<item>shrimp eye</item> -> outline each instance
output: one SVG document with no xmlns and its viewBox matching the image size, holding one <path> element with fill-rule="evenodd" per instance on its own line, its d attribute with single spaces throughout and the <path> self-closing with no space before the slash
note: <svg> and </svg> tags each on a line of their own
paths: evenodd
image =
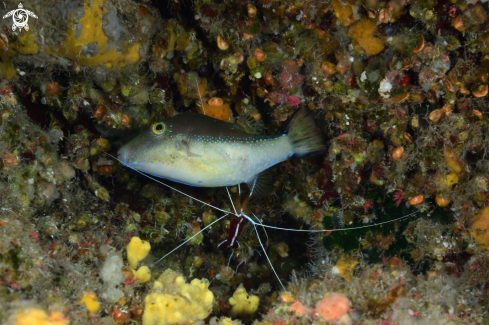
<svg viewBox="0 0 489 325">
<path fill-rule="evenodd" d="M 165 132 L 166 128 L 165 124 L 161 122 L 156 122 L 158 123 L 154 123 L 151 128 L 154 134 L 159 135 L 163 134 Z"/>
</svg>

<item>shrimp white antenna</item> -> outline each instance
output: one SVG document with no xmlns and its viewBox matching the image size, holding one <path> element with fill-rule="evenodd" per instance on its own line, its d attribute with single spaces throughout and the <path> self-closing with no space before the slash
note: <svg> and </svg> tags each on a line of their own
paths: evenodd
<svg viewBox="0 0 489 325">
<path fill-rule="evenodd" d="M 271 262 L 259 235 L 256 225 L 259 225 L 263 227 L 274 229 L 291 231 L 304 232 L 317 232 L 334 231 L 347 230 L 360 229 L 384 224 L 397 221 L 398 220 L 406 218 L 418 212 L 416 211 L 412 213 L 402 217 L 397 218 L 393 220 L 388 221 L 375 224 L 358 227 L 328 230 L 311 230 L 291 229 L 276 227 L 265 225 L 260 222 L 256 222 L 247 215 L 241 212 L 239 216 L 245 218 L 252 223 L 260 245 L 270 265 L 272 270 L 284 291 L 286 291 L 285 287 L 281 281 Z"/>
<path fill-rule="evenodd" d="M 177 189 L 150 176 L 126 164 L 122 161 L 112 155 L 107 153 L 107 155 L 113 158 L 118 161 L 124 166 L 135 171 L 140 174 L 164 186 L 187 197 L 212 208 L 227 214 L 232 213 L 229 211 L 227 211 L 217 207 L 198 199 L 191 196 Z"/>
<path fill-rule="evenodd" d="M 333 229 L 315 230 L 299 229 L 292 229 L 276 227 L 263 224 L 259 223 L 256 223 L 263 227 L 280 230 L 282 230 L 300 232 L 329 232 L 338 231 L 353 230 L 371 227 L 377 226 L 385 224 L 394 222 L 411 216 L 419 212 L 420 211 L 416 211 L 414 212 L 409 214 L 395 219 L 383 222 L 368 225 L 356 227 L 347 228 Z M 248 220 L 252 221 L 251 220 L 250 218 L 246 216 Z"/>
<path fill-rule="evenodd" d="M 264 247 L 260 237 L 257 229 L 256 226 L 257 223 L 253 221 L 250 217 L 245 214 L 242 214 L 243 218 L 244 217 L 251 222 L 253 226 L 258 239 L 260 245 L 264 253 L 266 258 L 268 261 L 270 265 L 272 270 L 283 289 L 285 291 L 287 291 L 274 268 L 272 263 L 267 253 L 266 252 L 265 247 Z"/>
<path fill-rule="evenodd" d="M 235 212 L 235 215 L 238 216 L 238 214 L 233 202 L 233 201 L 229 192 L 228 188 L 226 186 L 227 193 L 231 202 L 233 208 Z"/>
<path fill-rule="evenodd" d="M 267 243 L 268 243 L 270 241 L 269 238 L 268 234 L 265 228 L 261 223 L 262 221 L 253 213 L 251 214 L 258 220 L 258 224 L 262 226 L 263 227 L 263 231 L 264 231 L 267 238 Z M 267 245 L 268 248 L 268 244 L 267 244 Z"/>
<path fill-rule="evenodd" d="M 191 237 L 186 240 L 168 253 L 152 264 L 152 267 L 174 252 L 197 236 L 198 235 L 211 226 L 215 223 L 221 220 L 226 217 L 229 213 L 217 219 L 202 229 Z"/>
<path fill-rule="evenodd" d="M 256 224 L 266 228 L 289 231 L 302 232 L 318 233 L 320 232 L 352 230 L 377 226 L 397 221 L 412 216 L 420 211 L 416 211 L 407 215 L 391 220 L 374 224 L 357 227 L 337 229 L 325 230 L 290 229 L 266 225 L 260 222 L 256 222 L 253 220 L 242 211 L 238 214 L 231 196 L 227 187 L 226 188 L 227 192 L 234 210 L 237 217 L 244 217 L 252 223 L 260 245 L 277 279 L 284 290 L 286 289 L 275 270 L 266 252 L 256 227 Z M 208 228 L 232 213 L 232 212 L 219 208 L 189 195 L 138 170 L 126 164 L 111 154 L 107 153 L 107 155 L 118 161 L 123 165 L 152 180 L 170 189 L 196 201 L 202 204 L 210 207 L 218 211 L 225 213 L 225 215 L 212 222 L 197 233 L 185 241 L 161 258 L 151 265 L 155 265 L 194 238 Z M 238 191 L 241 192 L 238 183 Z"/>
</svg>

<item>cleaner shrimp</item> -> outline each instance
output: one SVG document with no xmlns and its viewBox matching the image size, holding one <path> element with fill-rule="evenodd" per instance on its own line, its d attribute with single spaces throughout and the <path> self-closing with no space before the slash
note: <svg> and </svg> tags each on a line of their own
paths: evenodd
<svg viewBox="0 0 489 325">
<path fill-rule="evenodd" d="M 256 235 L 260 246 L 268 263 L 273 273 L 283 290 L 287 290 L 275 269 L 258 231 L 259 227 L 263 229 L 269 229 L 287 231 L 298 233 L 308 233 L 323 234 L 376 227 L 408 218 L 419 212 L 417 211 L 390 220 L 357 227 L 352 227 L 337 229 L 291 229 L 264 224 L 255 214 L 250 212 L 247 208 L 247 204 L 251 197 L 251 193 L 247 196 L 243 202 L 239 200 L 241 196 L 241 189 L 238 184 L 238 199 L 234 202 L 228 187 L 226 187 L 226 192 L 231 204 L 232 210 L 227 210 L 223 209 L 204 201 L 190 195 L 145 173 L 126 165 L 115 156 L 108 154 L 111 157 L 130 169 L 159 184 L 167 188 L 199 203 L 223 214 L 224 215 L 213 221 L 185 240 L 156 261 L 151 265 L 153 267 L 184 246 L 202 233 L 229 216 L 235 216 L 231 223 L 230 232 L 228 238 L 217 246 L 222 247 L 229 246 L 235 248 L 240 248 L 238 238 L 246 221 L 251 224 Z"/>
</svg>

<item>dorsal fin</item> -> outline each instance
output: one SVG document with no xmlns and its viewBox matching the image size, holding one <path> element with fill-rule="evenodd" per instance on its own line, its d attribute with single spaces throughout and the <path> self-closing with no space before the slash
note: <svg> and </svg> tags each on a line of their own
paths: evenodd
<svg viewBox="0 0 489 325">
<path fill-rule="evenodd" d="M 239 116 L 235 124 L 241 128 L 244 131 L 248 133 L 255 134 L 262 134 L 264 129 L 263 127 L 263 123 L 261 120 L 257 121 L 248 113 L 246 113 Z"/>
</svg>

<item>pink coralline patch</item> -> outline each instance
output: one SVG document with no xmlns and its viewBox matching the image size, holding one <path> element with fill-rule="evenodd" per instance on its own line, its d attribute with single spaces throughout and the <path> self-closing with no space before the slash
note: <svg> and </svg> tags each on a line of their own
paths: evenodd
<svg viewBox="0 0 489 325">
<path fill-rule="evenodd" d="M 325 320 L 328 321 L 333 321 L 338 320 L 349 310 L 350 306 L 350 302 L 348 298 L 344 294 L 338 293 L 331 293 L 325 297 L 320 301 L 316 304 L 315 313 Z"/>
<path fill-rule="evenodd" d="M 433 44 L 428 42 L 427 42 L 424 47 L 422 52 L 426 57 L 430 57 L 433 50 Z"/>
<path fill-rule="evenodd" d="M 295 301 L 289 308 L 288 310 L 291 311 L 295 312 L 296 315 L 303 316 L 312 314 L 312 309 L 304 305 L 298 300 Z"/>
<path fill-rule="evenodd" d="M 282 70 L 280 76 L 281 86 L 287 89 L 291 89 L 296 86 L 300 85 L 303 81 L 305 77 L 299 74 L 298 73 L 300 68 L 299 67 L 295 61 L 291 60 L 287 60 L 282 66 Z"/>
<path fill-rule="evenodd" d="M 394 88 L 397 88 L 399 85 L 399 83 L 401 76 L 400 72 L 396 70 L 394 70 L 386 73 L 385 78 Z"/>
<path fill-rule="evenodd" d="M 285 102 L 286 100 L 286 96 L 284 93 L 276 91 L 275 91 L 267 94 L 267 98 L 272 102 L 275 104 L 279 104 Z"/>
<path fill-rule="evenodd" d="M 439 57 L 444 63 L 448 64 L 450 63 L 450 59 L 447 53 L 441 53 L 439 56 Z"/>
<path fill-rule="evenodd" d="M 289 95 L 291 96 L 287 96 L 286 104 L 291 107 L 293 107 L 298 106 L 301 102 L 301 101 L 298 97 L 294 95 Z"/>
<path fill-rule="evenodd" d="M 304 78 L 303 76 L 299 75 L 294 75 L 294 84 L 297 85 L 301 84 L 303 82 Z"/>
<path fill-rule="evenodd" d="M 284 84 L 290 82 L 292 79 L 292 75 L 288 73 L 281 73 L 280 77 L 282 84 Z"/>
<path fill-rule="evenodd" d="M 418 78 L 419 80 L 420 85 L 426 87 L 426 88 L 430 88 L 431 86 L 439 77 L 435 72 L 430 69 L 423 69 L 419 74 Z"/>
<path fill-rule="evenodd" d="M 299 75 L 294 75 L 289 73 L 283 72 L 285 73 L 281 73 L 280 78 L 282 86 L 287 89 L 290 89 L 302 83 L 304 78 L 303 76 Z"/>
<path fill-rule="evenodd" d="M 297 63 L 296 61 L 292 60 L 288 60 L 284 62 L 283 67 L 284 70 L 292 74 L 297 74 L 300 68 Z"/>
</svg>

